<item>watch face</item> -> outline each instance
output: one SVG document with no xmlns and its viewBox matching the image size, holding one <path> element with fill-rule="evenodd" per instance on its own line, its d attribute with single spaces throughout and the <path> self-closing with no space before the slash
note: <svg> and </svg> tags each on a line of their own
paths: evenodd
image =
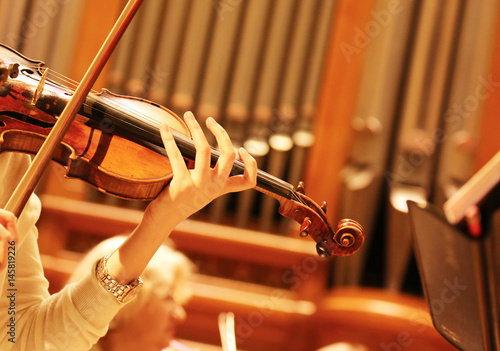
<svg viewBox="0 0 500 351">
<path fill-rule="evenodd" d="M 130 285 L 128 285 L 132 288 L 125 292 L 119 300 L 124 303 L 125 303 L 132 300 L 138 293 L 141 289 L 143 284 L 142 285 L 142 280 L 137 280 L 139 281 L 136 281 Z"/>
<path fill-rule="evenodd" d="M 126 303 L 130 301 L 137 295 L 140 290 L 141 286 L 139 286 L 135 288 L 126 293 L 121 299 L 122 304 L 123 303 Z"/>
</svg>

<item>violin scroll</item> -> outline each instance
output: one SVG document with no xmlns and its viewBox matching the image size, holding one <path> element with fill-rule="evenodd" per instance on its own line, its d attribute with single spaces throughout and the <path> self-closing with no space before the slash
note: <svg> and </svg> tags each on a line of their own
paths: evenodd
<svg viewBox="0 0 500 351">
<path fill-rule="evenodd" d="M 360 248 L 364 240 L 364 231 L 361 225 L 357 222 L 351 219 L 343 219 L 339 221 L 337 229 L 334 236 L 334 241 L 340 244 L 341 246 L 355 250 Z"/>
<path fill-rule="evenodd" d="M 303 193 L 304 186 L 301 181 L 298 188 L 294 192 L 291 200 L 281 198 L 279 211 L 283 215 L 293 219 L 300 224 L 300 228 L 299 233 L 300 237 L 311 236 L 316 242 L 316 249 L 319 256 L 328 258 L 334 255 L 339 256 L 346 256 L 355 253 L 364 244 L 364 231 L 361 225 L 355 221 L 350 219 L 343 219 L 338 222 L 337 230 L 333 231 L 326 216 L 326 204 L 325 202 L 320 206 Z"/>
<path fill-rule="evenodd" d="M 333 250 L 332 247 L 332 243 L 327 239 L 317 242 L 316 246 L 316 250 L 319 256 L 325 258 L 329 258 L 333 255 L 344 256 L 350 255 L 358 251 L 364 242 L 364 231 L 360 224 L 353 220 L 349 219 L 343 219 L 339 221 L 337 229 L 333 236 Z"/>
</svg>

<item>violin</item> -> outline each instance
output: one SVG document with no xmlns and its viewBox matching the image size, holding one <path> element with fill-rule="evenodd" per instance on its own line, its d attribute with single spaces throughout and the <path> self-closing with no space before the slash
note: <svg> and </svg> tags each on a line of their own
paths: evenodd
<svg viewBox="0 0 500 351">
<path fill-rule="evenodd" d="M 75 118 L 52 156 L 52 160 L 62 165 L 66 170 L 66 177 L 82 179 L 104 193 L 122 198 L 136 200 L 152 200 L 168 185 L 172 177 L 172 172 L 159 132 L 160 125 L 168 124 L 176 142 L 188 166 L 194 166 L 195 149 L 189 130 L 182 120 L 166 107 L 140 98 L 114 94 L 104 88 L 101 92 L 91 92 L 85 98 Z M 0 70 L 0 151 L 12 151 L 36 154 L 47 137 L 74 92 L 73 83 L 67 78 L 48 70 L 42 61 L 35 61 L 0 43 L 0 58 L 4 62 Z M 296 188 L 290 184 L 259 169 L 255 189 L 279 200 L 279 213 L 300 223 L 300 237 L 311 236 L 315 242 L 318 254 L 322 257 L 351 255 L 362 246 L 364 239 L 363 228 L 354 220 L 342 219 L 334 232 L 326 216 L 326 204 L 320 206 L 305 195 L 302 183 Z M 231 174 L 243 174 L 245 165 L 236 159 Z M 211 165 L 215 166 L 220 153 L 213 147 L 211 153 Z"/>
</svg>

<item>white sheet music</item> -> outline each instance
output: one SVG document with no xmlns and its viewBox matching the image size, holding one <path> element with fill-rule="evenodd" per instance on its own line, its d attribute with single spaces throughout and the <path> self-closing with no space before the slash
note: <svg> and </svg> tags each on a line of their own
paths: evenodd
<svg viewBox="0 0 500 351">
<path fill-rule="evenodd" d="M 236 351 L 235 329 L 234 322 L 234 314 L 230 312 L 226 313 L 220 313 L 218 318 L 219 324 L 219 330 L 221 338 L 222 345 L 223 351 Z"/>
</svg>

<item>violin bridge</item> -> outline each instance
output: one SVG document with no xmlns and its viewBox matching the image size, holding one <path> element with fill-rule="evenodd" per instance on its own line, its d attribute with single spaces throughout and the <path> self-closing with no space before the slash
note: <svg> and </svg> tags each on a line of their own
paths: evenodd
<svg viewBox="0 0 500 351">
<path fill-rule="evenodd" d="M 43 92 L 45 81 L 47 77 L 48 73 L 48 68 L 46 68 L 42 75 L 42 76 L 34 93 L 33 96 L 31 104 L 35 106 L 37 102 L 40 97 L 42 92 Z"/>
</svg>

